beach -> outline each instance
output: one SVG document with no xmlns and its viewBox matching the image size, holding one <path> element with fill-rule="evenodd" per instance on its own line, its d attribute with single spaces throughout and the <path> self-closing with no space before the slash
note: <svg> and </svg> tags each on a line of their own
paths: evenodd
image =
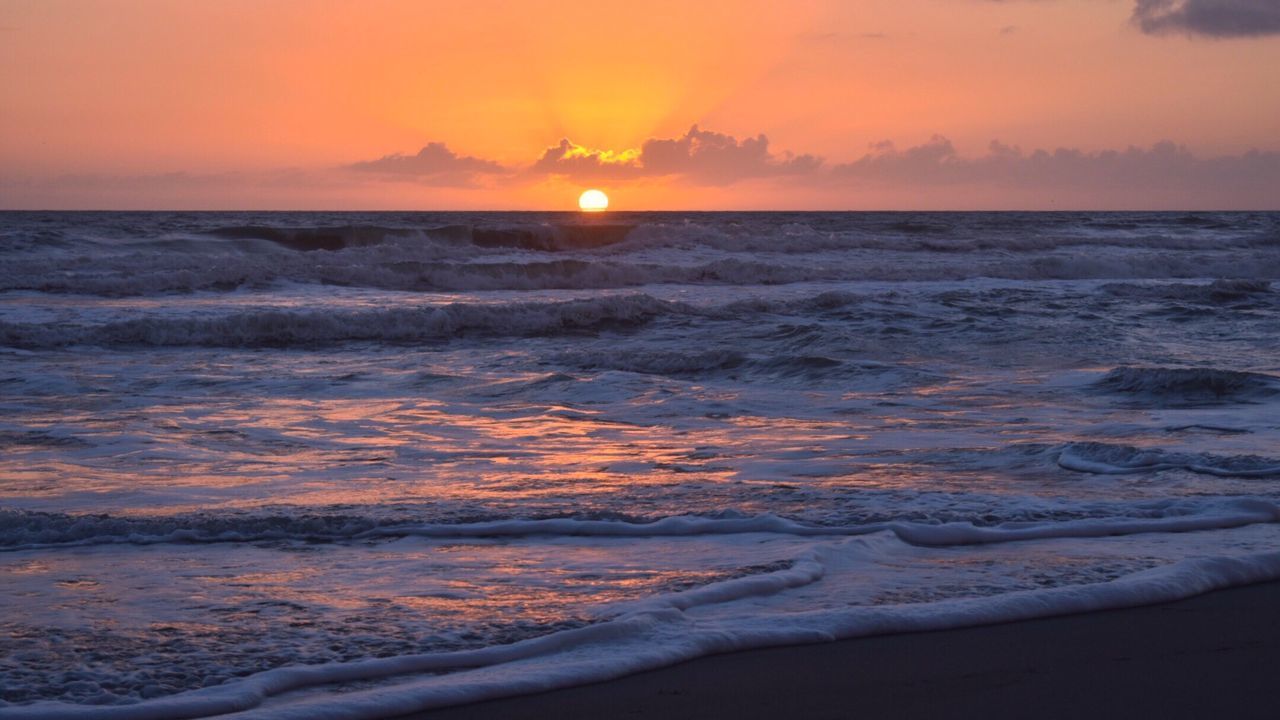
<svg viewBox="0 0 1280 720">
<path fill-rule="evenodd" d="M 781 717 L 810 718 L 1119 718 L 1139 717 L 1186 718 L 1227 717 L 1238 719 L 1275 717 L 1275 680 L 1280 658 L 1280 582 L 1221 590 L 1171 603 L 940 631 L 879 636 L 827 643 L 754 650 L 713 656 L 604 683 L 442 709 L 405 717 L 423 720 L 517 720 L 541 718 L 625 718 L 664 720 L 728 717 L 744 720 L 771 720 Z"/>
</svg>

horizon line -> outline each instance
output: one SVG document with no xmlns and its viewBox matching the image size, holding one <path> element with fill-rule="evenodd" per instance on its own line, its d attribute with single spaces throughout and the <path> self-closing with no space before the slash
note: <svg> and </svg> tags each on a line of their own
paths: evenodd
<svg viewBox="0 0 1280 720">
<path fill-rule="evenodd" d="M 651 213 L 859 213 L 993 213 L 1008 212 L 1031 213 L 1077 213 L 1084 212 L 1109 213 L 1280 213 L 1280 206 L 1272 208 L 1247 208 L 1219 209 L 1202 207 L 1180 208 L 1112 208 L 1108 209 L 1083 207 L 1065 208 L 1019 208 L 977 209 L 973 208 L 929 209 L 896 208 L 794 209 L 779 208 L 767 209 L 613 209 L 588 213 L 578 209 L 485 209 L 395 208 L 373 209 L 296 208 L 273 208 L 269 209 L 241 208 L 200 209 L 178 208 L 0 208 L 0 213 L 282 213 L 500 213 L 508 214 L 527 213 L 550 213 L 602 217 L 611 215 Z"/>
</svg>

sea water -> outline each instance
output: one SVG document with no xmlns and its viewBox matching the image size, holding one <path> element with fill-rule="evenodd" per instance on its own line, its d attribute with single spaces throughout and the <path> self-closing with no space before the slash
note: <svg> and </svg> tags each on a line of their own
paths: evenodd
<svg viewBox="0 0 1280 720">
<path fill-rule="evenodd" d="M 0 214 L 0 717 L 190 718 L 242 710 L 248 717 L 383 717 L 430 707 L 609 678 L 714 652 L 1156 602 L 1280 575 L 1280 293 L 1280 214 L 1250 213 L 6 213 Z"/>
</svg>

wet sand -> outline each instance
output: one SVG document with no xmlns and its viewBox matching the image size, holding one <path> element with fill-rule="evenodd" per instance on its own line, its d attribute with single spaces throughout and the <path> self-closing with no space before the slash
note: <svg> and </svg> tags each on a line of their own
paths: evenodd
<svg viewBox="0 0 1280 720">
<path fill-rule="evenodd" d="M 1175 603 L 943 631 L 873 637 L 822 644 L 765 649 L 709 657 L 608 682 L 421 713 L 410 717 L 437 720 L 594 718 L 778 720 L 784 718 L 1196 718 L 1280 718 L 1280 583 L 1268 583 L 1214 592 Z"/>
</svg>

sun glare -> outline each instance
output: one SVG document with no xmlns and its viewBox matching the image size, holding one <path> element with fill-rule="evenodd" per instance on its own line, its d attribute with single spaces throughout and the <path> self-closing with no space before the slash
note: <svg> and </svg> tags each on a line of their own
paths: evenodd
<svg viewBox="0 0 1280 720">
<path fill-rule="evenodd" d="M 599 212 L 608 209 L 609 201 L 607 195 L 599 189 L 588 189 L 580 195 L 578 203 L 581 210 L 587 212 Z"/>
</svg>

